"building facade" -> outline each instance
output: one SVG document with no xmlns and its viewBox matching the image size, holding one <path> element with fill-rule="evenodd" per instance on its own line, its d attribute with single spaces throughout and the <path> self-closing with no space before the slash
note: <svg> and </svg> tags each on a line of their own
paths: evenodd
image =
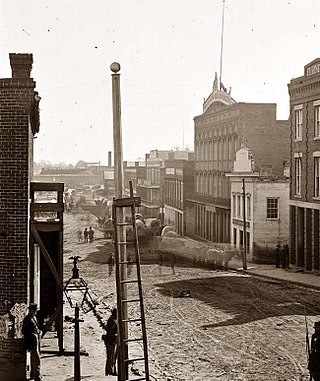
<svg viewBox="0 0 320 381">
<path fill-rule="evenodd" d="M 138 211 L 146 218 L 159 218 L 163 224 L 164 216 L 164 202 L 163 198 L 164 192 L 164 184 L 165 162 L 168 160 L 188 160 L 190 153 L 189 151 L 152 150 L 150 153 L 146 154 L 145 165 L 145 178 L 139 178 L 137 182 L 136 192 L 137 196 L 141 197 L 141 206 Z"/>
<path fill-rule="evenodd" d="M 261 170 L 277 175 L 282 173 L 282 165 L 278 165 L 281 148 L 289 160 L 289 149 L 288 145 L 289 133 L 289 121 L 276 121 L 276 104 L 246 103 L 237 103 L 226 91 L 223 85 L 219 87 L 216 77 L 213 87 L 213 91 L 203 105 L 203 114 L 194 118 L 195 130 L 195 192 L 187 201 L 187 234 L 203 239 L 215 242 L 230 243 L 230 223 L 231 219 L 230 212 L 231 203 L 230 194 L 230 185 L 226 173 L 233 172 L 233 162 L 235 158 L 235 153 L 242 145 L 249 146 L 255 158 L 255 164 L 257 168 L 261 166 Z M 273 142 L 269 146 L 266 141 Z"/>
<path fill-rule="evenodd" d="M 35 90 L 36 84 L 30 76 L 33 61 L 32 54 L 10 54 L 10 62 L 12 70 L 12 78 L 0 79 L 0 147 L 0 180 L 1 184 L 0 197 L 0 325 L 0 380 L 17 381 L 26 380 L 26 355 L 23 344 L 21 325 L 30 298 L 29 279 L 29 239 L 30 235 L 29 222 L 30 183 L 33 173 L 33 142 L 35 134 L 39 131 L 39 104 L 40 98 Z"/>
<path fill-rule="evenodd" d="M 290 154 L 292 175 L 290 185 L 290 256 L 291 264 L 309 271 L 319 271 L 320 262 L 319 255 L 319 222 L 320 200 L 320 57 L 304 67 L 304 75 L 291 80 L 288 86 L 290 98 Z"/>
<path fill-rule="evenodd" d="M 274 263 L 274 259 L 275 249 L 278 244 L 281 246 L 288 243 L 289 235 L 289 173 L 284 165 L 284 176 L 278 176 L 267 175 L 255 170 L 254 159 L 248 148 L 242 147 L 236 153 L 236 158 L 233 172 L 227 175 L 230 181 L 231 193 L 231 231 L 230 229 L 231 243 L 238 249 L 243 249 L 244 244 L 246 244 L 247 260 L 259 263 Z M 246 235 L 246 239 L 244 239 L 244 231 Z"/>
<path fill-rule="evenodd" d="M 188 160 L 170 160 L 165 162 L 164 177 L 164 192 L 163 196 L 164 212 L 164 224 L 172 226 L 179 235 L 185 235 L 186 231 L 186 222 L 185 217 L 186 213 L 185 211 L 186 199 L 193 193 L 194 183 L 194 156 L 192 152 L 188 156 Z"/>
<path fill-rule="evenodd" d="M 130 181 L 132 185 L 133 194 L 136 195 L 137 191 L 137 186 L 139 178 L 140 179 L 145 179 L 146 177 L 146 169 L 145 162 L 141 161 L 136 161 L 132 162 L 128 161 L 124 161 L 123 165 L 124 169 L 124 193 L 128 198 L 130 195 Z"/>
</svg>

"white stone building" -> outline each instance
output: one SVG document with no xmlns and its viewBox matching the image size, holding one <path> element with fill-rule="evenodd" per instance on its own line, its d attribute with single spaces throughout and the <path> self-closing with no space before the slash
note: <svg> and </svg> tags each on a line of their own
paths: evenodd
<svg viewBox="0 0 320 381">
<path fill-rule="evenodd" d="M 236 153 L 236 159 L 234 162 L 234 169 L 232 173 L 227 174 L 230 180 L 231 196 L 231 230 L 230 232 L 231 242 L 235 247 L 240 248 L 244 246 L 244 229 L 246 232 L 246 244 L 247 260 L 259 263 L 273 263 L 275 250 L 277 244 L 283 245 L 288 243 L 289 231 L 289 182 L 288 173 L 284 172 L 284 176 L 275 176 L 269 173 L 268 168 L 255 168 L 254 162 L 249 148 L 241 147 Z"/>
</svg>

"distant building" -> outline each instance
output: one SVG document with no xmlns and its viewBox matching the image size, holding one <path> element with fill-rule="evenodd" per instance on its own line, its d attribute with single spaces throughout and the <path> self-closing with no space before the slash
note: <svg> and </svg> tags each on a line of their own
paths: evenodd
<svg viewBox="0 0 320 381">
<path fill-rule="evenodd" d="M 194 185 L 194 153 L 189 153 L 185 160 L 169 160 L 165 161 L 164 178 L 163 207 L 164 205 L 164 224 L 167 225 L 173 226 L 175 231 L 180 235 L 185 235 L 186 231 L 186 221 L 185 214 L 186 198 L 193 193 Z"/>
<path fill-rule="evenodd" d="M 235 153 L 242 145 L 249 146 L 255 159 L 255 167 L 275 175 L 283 174 L 282 162 L 283 158 L 289 159 L 289 121 L 276 121 L 276 104 L 248 103 L 237 103 L 225 89 L 223 85 L 218 86 L 218 81 L 216 76 L 213 86 L 213 91 L 203 105 L 203 114 L 194 117 L 195 131 L 195 192 L 187 201 L 187 220 L 191 221 L 187 229 L 187 234 L 203 239 L 215 242 L 222 242 L 229 243 L 231 239 L 230 232 L 230 208 L 231 204 L 230 195 L 230 185 L 225 173 L 233 172 L 233 162 L 235 158 Z M 263 164 L 264 168 L 260 168 Z"/>
<path fill-rule="evenodd" d="M 90 186 L 103 185 L 103 172 L 106 167 L 100 166 L 99 167 L 95 166 L 94 168 L 87 166 L 89 167 L 76 167 L 72 168 L 66 167 L 61 168 L 53 167 L 48 168 L 43 168 L 40 173 L 34 176 L 34 181 L 47 182 L 63 182 L 66 188 L 72 188 L 77 190 L 81 190 L 86 187 L 87 187 L 89 190 Z"/>
<path fill-rule="evenodd" d="M 146 177 L 146 169 L 145 162 L 143 161 L 133 161 L 135 162 L 128 161 L 124 161 L 123 165 L 124 169 L 124 192 L 127 197 L 131 196 L 130 195 L 130 181 L 132 184 L 133 194 L 136 195 L 137 191 L 137 187 L 139 179 L 145 179 Z"/>
<path fill-rule="evenodd" d="M 146 154 L 145 165 L 146 172 L 145 174 L 145 178 L 139 178 L 137 184 L 137 196 L 141 196 L 141 206 L 138 211 L 146 218 L 158 218 L 163 219 L 164 206 L 163 201 L 163 188 L 164 184 L 163 179 L 165 164 L 165 160 L 183 160 L 188 158 L 191 152 L 187 151 L 180 151 L 158 150 L 153 150 L 148 154 Z"/>
<path fill-rule="evenodd" d="M 304 66 L 304 75 L 291 80 L 288 86 L 290 98 L 290 153 L 292 173 L 290 184 L 290 250 L 291 264 L 295 265 L 309 271 L 314 270 L 319 270 L 319 221 L 320 199 L 320 57 Z"/>
<path fill-rule="evenodd" d="M 74 189 L 78 191 L 98 189 L 103 186 L 104 181 L 104 172 L 108 167 L 99 163 L 101 162 L 86 162 L 81 160 L 74 166 L 70 165 L 66 166 L 50 165 L 49 164 L 41 168 L 40 173 L 35 174 L 34 177 L 35 181 L 40 182 L 63 182 L 68 189 Z"/>
<path fill-rule="evenodd" d="M 248 148 L 242 147 L 236 153 L 236 158 L 234 162 L 234 169 L 232 173 L 226 174 L 230 181 L 231 191 L 231 242 L 237 249 L 243 249 L 244 241 L 244 230 L 246 230 L 246 245 L 247 259 L 257 263 L 274 263 L 275 259 L 275 249 L 278 244 L 282 245 L 288 243 L 289 235 L 289 173 L 286 171 L 287 167 L 285 162 L 284 170 L 285 176 L 280 176 L 268 175 L 261 171 L 256 171 L 251 152 Z"/>
</svg>

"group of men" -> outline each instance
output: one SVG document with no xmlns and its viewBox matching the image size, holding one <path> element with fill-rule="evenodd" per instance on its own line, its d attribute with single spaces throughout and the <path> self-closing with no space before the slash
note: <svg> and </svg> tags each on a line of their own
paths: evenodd
<svg viewBox="0 0 320 381">
<path fill-rule="evenodd" d="M 84 230 L 83 235 L 84 239 L 84 243 L 92 243 L 94 239 L 94 232 L 92 228 L 91 226 L 88 231 L 86 227 Z"/>
<path fill-rule="evenodd" d="M 94 240 L 94 231 L 91 226 L 89 229 L 89 231 L 86 227 L 83 232 L 83 237 L 82 235 L 82 231 L 80 230 L 77 231 L 78 242 L 81 243 L 92 243 Z"/>
<path fill-rule="evenodd" d="M 30 303 L 28 309 L 28 313 L 23 320 L 22 331 L 24 338 L 25 348 L 30 354 L 30 363 L 31 367 L 30 376 L 30 380 L 38 381 L 42 380 L 40 372 L 40 348 L 42 331 L 37 314 L 38 308 L 36 303 Z M 105 327 L 106 333 L 101 337 L 104 341 L 106 349 L 106 356 L 105 375 L 117 375 L 116 369 L 115 367 L 117 351 L 117 309 L 114 307 Z"/>
</svg>

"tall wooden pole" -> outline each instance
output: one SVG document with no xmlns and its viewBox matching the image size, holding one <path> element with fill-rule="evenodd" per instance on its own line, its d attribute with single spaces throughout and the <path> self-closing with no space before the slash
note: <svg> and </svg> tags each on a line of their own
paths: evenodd
<svg viewBox="0 0 320 381">
<path fill-rule="evenodd" d="M 113 72 L 112 77 L 112 92 L 113 114 L 113 132 L 114 154 L 114 170 L 115 192 L 115 198 L 123 198 L 123 170 L 122 147 L 121 118 L 121 109 L 120 86 L 120 74 L 117 73 L 120 69 L 120 64 L 116 63 L 112 63 L 110 67 L 111 71 Z"/>
<path fill-rule="evenodd" d="M 75 319 L 74 340 L 74 381 L 80 381 L 81 379 L 80 358 L 80 328 L 79 324 L 80 320 L 79 315 L 79 308 L 78 304 L 76 304 L 75 309 Z"/>
<path fill-rule="evenodd" d="M 112 73 L 112 90 L 113 112 L 113 130 L 114 152 L 114 171 L 115 193 L 115 198 L 123 198 L 124 193 L 123 180 L 123 168 L 122 145 L 121 122 L 121 108 L 120 85 L 120 74 L 118 74 L 120 67 L 120 63 L 115 62 L 110 65 Z M 128 339 L 128 330 L 127 323 L 123 323 L 128 317 L 128 312 L 127 303 L 122 303 L 120 299 L 127 300 L 127 284 L 123 283 L 121 285 L 121 298 L 117 294 L 118 306 L 121 305 L 120 311 L 118 311 L 118 329 L 121 330 L 123 342 L 118 343 L 120 346 L 118 356 L 118 380 L 122 381 L 127 379 L 128 371 L 128 363 L 125 363 L 125 358 L 128 358 L 128 346 L 125 340 Z M 121 244 L 118 251 L 119 253 L 118 263 L 123 263 L 127 261 L 126 246 Z M 119 275 L 121 280 L 127 279 L 127 265 L 121 264 Z M 125 228 L 123 225 L 119 230 L 119 241 L 124 242 L 126 241 L 126 235 Z M 115 223 L 124 223 L 124 215 L 123 210 L 119 207 L 118 221 Z"/>
<path fill-rule="evenodd" d="M 243 269 L 246 270 L 247 270 L 247 254 L 246 235 L 246 201 L 245 184 L 245 180 L 246 179 L 242 178 L 242 182 L 243 198 Z"/>
</svg>

